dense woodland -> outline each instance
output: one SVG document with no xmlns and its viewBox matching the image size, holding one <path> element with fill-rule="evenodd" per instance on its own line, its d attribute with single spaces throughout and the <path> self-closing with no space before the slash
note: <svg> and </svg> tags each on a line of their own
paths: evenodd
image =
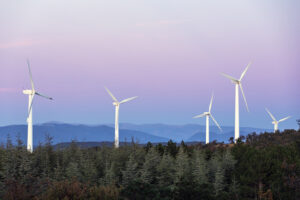
<svg viewBox="0 0 300 200">
<path fill-rule="evenodd" d="M 0 147 L 0 199 L 68 199 L 72 200 L 83 199 L 155 199 L 159 200 L 176 199 L 201 199 L 205 200 L 216 199 L 282 199 L 287 200 L 300 199 L 300 131 L 287 130 L 283 132 L 258 134 L 253 133 L 244 138 L 240 138 L 237 144 L 228 144 L 213 142 L 208 145 L 199 144 L 187 145 L 183 142 L 179 144 L 169 141 L 167 145 L 157 144 L 140 145 L 133 143 L 129 143 L 117 149 L 104 146 L 93 148 L 79 148 L 74 141 L 66 148 L 54 148 L 51 144 L 51 138 L 46 137 L 45 143 L 38 146 L 32 154 L 27 152 L 26 148 L 22 142 L 18 139 L 18 145 L 12 145 L 12 140 L 8 139 L 7 145 Z"/>
</svg>

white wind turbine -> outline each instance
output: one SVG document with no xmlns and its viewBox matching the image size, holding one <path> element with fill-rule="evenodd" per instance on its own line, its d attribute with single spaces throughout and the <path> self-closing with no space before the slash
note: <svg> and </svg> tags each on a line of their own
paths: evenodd
<svg viewBox="0 0 300 200">
<path fill-rule="evenodd" d="M 248 113 L 249 111 L 249 110 L 245 95 L 243 89 L 242 84 L 241 82 L 246 73 L 248 69 L 251 64 L 251 61 L 247 66 L 246 68 L 241 75 L 240 79 L 233 78 L 233 77 L 226 74 L 222 73 L 222 75 L 231 80 L 235 85 L 235 143 L 239 137 L 240 133 L 239 135 L 239 87 L 240 87 L 243 97 Z"/>
<path fill-rule="evenodd" d="M 213 100 L 213 94 L 210 102 L 209 109 L 209 111 L 207 112 L 202 113 L 204 114 L 198 115 L 192 118 L 201 118 L 205 116 L 206 116 L 206 144 L 210 143 L 209 142 L 209 118 L 211 117 L 214 122 L 220 130 L 221 132 L 222 130 L 220 126 L 213 116 L 212 117 L 211 111 Z"/>
<path fill-rule="evenodd" d="M 279 123 L 284 121 L 292 117 L 290 116 L 286 117 L 278 121 L 275 119 L 275 118 L 267 108 L 266 109 L 266 110 L 272 119 L 272 121 L 273 119 L 272 124 L 274 124 L 274 134 L 277 130 L 278 132 L 278 125 Z"/>
<path fill-rule="evenodd" d="M 108 93 L 112 98 L 114 102 L 113 103 L 114 107 L 115 105 L 115 148 L 119 148 L 119 110 L 120 104 L 130 101 L 136 98 L 137 98 L 137 96 L 129 98 L 126 99 L 119 102 L 110 91 L 106 88 L 105 88 Z"/>
<path fill-rule="evenodd" d="M 30 64 L 28 60 L 27 61 L 28 67 L 30 79 L 31 85 L 31 90 L 23 90 L 23 93 L 29 96 L 28 112 L 27 121 L 28 126 L 27 145 L 27 150 L 32 153 L 33 151 L 33 137 L 32 114 L 32 110 L 33 100 L 35 96 L 36 95 L 50 100 L 54 100 L 52 99 L 54 98 L 48 97 L 37 92 L 35 89 L 32 77 L 31 69 L 30 68 Z"/>
</svg>

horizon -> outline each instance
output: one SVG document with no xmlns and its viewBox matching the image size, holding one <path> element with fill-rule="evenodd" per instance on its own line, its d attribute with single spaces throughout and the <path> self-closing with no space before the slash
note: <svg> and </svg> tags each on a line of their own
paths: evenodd
<svg viewBox="0 0 300 200">
<path fill-rule="evenodd" d="M 94 124 L 73 123 L 53 121 L 48 121 L 50 122 L 36 123 L 32 125 L 34 126 L 38 126 L 50 124 L 61 125 L 69 125 L 80 126 L 78 125 L 87 126 L 106 126 L 114 128 L 114 123 Z M 205 124 L 194 123 L 178 124 L 157 123 L 142 123 L 140 124 L 127 122 L 126 122 L 119 123 L 120 126 L 125 125 L 144 126 L 154 125 L 171 126 L 200 126 L 205 127 Z M 273 132 L 273 127 L 267 128 L 254 127 L 246 126 L 242 126 L 239 128 L 250 128 L 259 129 L 267 131 Z M 4 125 L 0 125 L 0 129 L 1 127 L 14 126 L 27 126 L 27 124 L 25 123 L 23 124 L 14 124 Z M 222 128 L 234 128 L 234 125 L 230 126 L 222 126 Z M 215 124 L 211 124 L 210 127 L 218 129 L 218 128 Z M 283 130 L 278 129 L 281 131 L 287 130 L 289 129 L 281 129 Z M 125 129 L 121 127 L 120 130 L 124 130 Z M 201 131 L 205 132 L 205 129 L 201 130 Z M 299 130 L 297 129 L 292 129 L 295 130 Z M 126 129 L 130 130 L 127 128 L 126 128 Z"/>
<path fill-rule="evenodd" d="M 299 2 L 292 0 L 283 2 L 279 1 L 269 1 L 249 0 L 242 2 L 233 1 L 220 2 L 215 6 L 217 1 L 205 2 L 194 1 L 186 2 L 180 0 L 163 2 L 156 0 L 150 2 L 133 0 L 131 5 L 121 1 L 111 2 L 96 1 L 86 2 L 65 0 L 64 4 L 69 6 L 61 8 L 62 2 L 57 0 L 39 2 L 22 0 L 17 3 L 9 2 L 0 7 L 0 17 L 3 30 L 0 34 L 0 72 L 2 76 L 0 80 L 0 126 L 19 124 L 26 124 L 28 98 L 21 90 L 31 87 L 25 59 L 30 59 L 33 78 L 38 91 L 54 98 L 53 103 L 36 97 L 33 108 L 33 125 L 55 120 L 73 124 L 114 124 L 114 110 L 111 99 L 104 89 L 105 85 L 119 99 L 135 96 L 140 97 L 120 107 L 120 123 L 143 124 L 166 124 L 179 125 L 190 124 L 205 125 L 205 119 L 193 119 L 192 117 L 207 111 L 212 91 L 215 95 L 212 109 L 212 113 L 221 126 L 234 126 L 234 85 L 220 74 L 222 72 L 238 78 L 248 63 L 253 62 L 243 80 L 243 86 L 250 110 L 248 114 L 240 93 L 240 126 L 267 129 L 272 129 L 271 119 L 265 110 L 266 106 L 278 120 L 291 114 L 292 118 L 280 124 L 279 129 L 299 129 L 296 120 L 300 118 L 299 59 L 300 45 Z"/>
</svg>

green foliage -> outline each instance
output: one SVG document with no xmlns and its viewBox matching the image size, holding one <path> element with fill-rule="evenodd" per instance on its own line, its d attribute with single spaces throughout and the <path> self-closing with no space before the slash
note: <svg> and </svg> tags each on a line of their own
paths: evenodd
<svg viewBox="0 0 300 200">
<path fill-rule="evenodd" d="M 192 173 L 194 182 L 199 185 L 206 184 L 208 183 L 208 168 L 207 164 L 208 164 L 205 157 L 205 153 L 201 151 L 195 151 L 193 161 L 193 169 Z"/>
<path fill-rule="evenodd" d="M 214 184 L 215 194 L 217 196 L 219 196 L 222 191 L 223 191 L 225 187 L 224 178 L 224 174 L 225 174 L 224 170 L 220 164 L 217 168 L 217 169 L 214 176 L 215 176 L 214 179 L 213 186 Z"/>
<path fill-rule="evenodd" d="M 256 134 L 249 134 L 245 140 L 240 140 L 235 144 L 222 144 L 215 142 L 208 145 L 188 145 L 182 142 L 180 146 L 170 140 L 166 145 L 160 144 L 154 145 L 150 143 L 143 147 L 133 143 L 123 146 L 118 149 L 109 147 L 85 148 L 79 148 L 74 141 L 66 148 L 53 148 L 50 136 L 46 138 L 45 144 L 40 144 L 33 152 L 29 154 L 21 140 L 17 139 L 17 145 L 13 146 L 9 137 L 6 147 L 0 147 L 0 199 L 104 199 L 173 199 L 203 199 L 207 200 L 220 199 L 300 199 L 300 132 L 292 130 L 287 130 L 283 132 Z"/>
<path fill-rule="evenodd" d="M 175 183 L 177 183 L 183 181 L 189 180 L 191 178 L 190 173 L 191 172 L 190 165 L 190 160 L 188 156 L 185 152 L 183 147 L 180 147 L 179 152 L 176 159 L 175 166 Z"/>
<path fill-rule="evenodd" d="M 138 164 L 135 159 L 135 154 L 133 153 L 131 154 L 130 154 L 128 162 L 127 161 L 125 169 L 126 170 L 122 171 L 122 181 L 123 185 L 127 186 L 128 185 L 132 182 L 136 181 L 138 177 Z"/>
<path fill-rule="evenodd" d="M 156 175 L 158 174 L 157 170 L 157 166 L 159 165 L 161 159 L 160 155 L 153 146 L 148 151 L 148 152 L 145 158 L 145 161 L 141 170 L 141 180 L 145 183 L 152 184 L 157 183 Z"/>
<path fill-rule="evenodd" d="M 168 153 L 164 153 L 164 154 L 162 157 L 161 161 L 157 167 L 157 172 L 158 172 L 157 176 L 158 182 L 161 187 L 165 187 L 169 188 L 173 185 L 175 177 L 175 162 L 174 158 L 169 155 Z"/>
</svg>

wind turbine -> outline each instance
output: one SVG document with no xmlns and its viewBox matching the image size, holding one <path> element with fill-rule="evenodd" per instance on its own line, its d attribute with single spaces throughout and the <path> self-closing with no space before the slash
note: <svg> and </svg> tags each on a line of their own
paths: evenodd
<svg viewBox="0 0 300 200">
<path fill-rule="evenodd" d="M 217 126 L 220 130 L 221 132 L 222 130 L 220 126 L 213 116 L 212 117 L 211 111 L 213 100 L 213 94 L 210 102 L 209 109 L 209 111 L 208 112 L 204 112 L 203 114 L 198 115 L 192 118 L 201 118 L 205 116 L 206 116 L 206 144 L 210 143 L 209 142 L 209 118 L 213 118 L 212 119 Z"/>
<path fill-rule="evenodd" d="M 105 88 L 108 93 L 112 98 L 113 100 L 113 104 L 115 107 L 115 148 L 119 148 L 119 110 L 120 104 L 131 101 L 132 100 L 136 98 L 137 98 L 137 96 L 125 99 L 119 102 L 109 90 L 105 87 Z"/>
<path fill-rule="evenodd" d="M 233 77 L 226 74 L 222 73 L 222 75 L 231 80 L 235 85 L 235 143 L 239 137 L 240 133 L 239 135 L 239 87 L 240 87 L 243 97 L 248 113 L 249 111 L 249 110 L 245 95 L 243 89 L 242 84 L 241 82 L 246 73 L 248 69 L 251 64 L 251 61 L 247 66 L 246 68 L 241 75 L 239 79 L 233 78 Z"/>
<path fill-rule="evenodd" d="M 290 116 L 286 117 L 278 121 L 275 119 L 275 118 L 267 108 L 266 109 L 266 110 L 272 119 L 272 121 L 273 119 L 272 124 L 274 124 L 274 133 L 278 131 L 278 125 L 279 123 L 284 121 L 292 117 Z"/>
<path fill-rule="evenodd" d="M 53 98 L 43 95 L 39 93 L 35 90 L 34 83 L 32 77 L 29 60 L 27 60 L 27 62 L 29 73 L 31 85 L 31 90 L 27 89 L 28 90 L 23 90 L 23 94 L 25 94 L 29 96 L 28 112 L 27 121 L 28 127 L 27 144 L 27 150 L 32 153 L 33 151 L 33 128 L 32 123 L 33 125 L 32 118 L 32 110 L 33 100 L 35 96 L 35 95 L 51 100 L 53 100 Z"/>
</svg>

